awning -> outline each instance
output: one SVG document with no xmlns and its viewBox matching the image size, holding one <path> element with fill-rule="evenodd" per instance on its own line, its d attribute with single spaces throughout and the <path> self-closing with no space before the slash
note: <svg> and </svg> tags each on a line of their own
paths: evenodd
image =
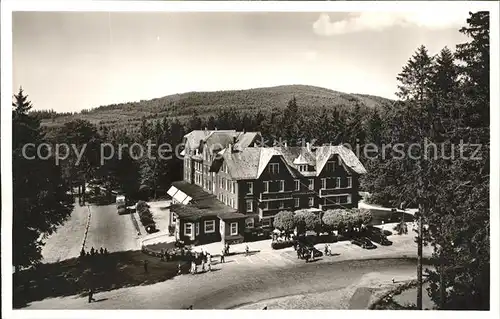
<svg viewBox="0 0 500 319">
<path fill-rule="evenodd" d="M 172 187 L 168 190 L 167 194 L 171 196 L 175 202 L 185 205 L 187 205 L 192 199 L 192 198 L 180 190 L 175 187 L 176 186 L 170 186 Z"/>
</svg>

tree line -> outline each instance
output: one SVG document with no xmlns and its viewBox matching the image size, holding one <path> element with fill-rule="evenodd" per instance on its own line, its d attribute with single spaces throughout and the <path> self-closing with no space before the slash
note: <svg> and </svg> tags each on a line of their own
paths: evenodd
<svg viewBox="0 0 500 319">
<path fill-rule="evenodd" d="M 409 157 L 399 158 L 392 152 L 373 158 L 360 158 L 369 172 L 362 179 L 362 188 L 370 193 L 372 202 L 393 207 L 422 207 L 423 219 L 430 226 L 421 236 L 435 248 L 433 258 L 440 266 L 429 273 L 431 298 L 443 309 L 489 309 L 489 33 L 489 12 L 471 13 L 466 26 L 459 30 L 471 39 L 453 49 L 444 48 L 433 57 L 424 46 L 419 47 L 398 76 L 398 100 L 391 105 L 370 109 L 357 103 L 351 108 L 328 108 L 309 113 L 306 105 L 300 105 L 293 96 L 284 110 L 275 106 L 268 110 L 257 110 L 253 113 L 237 111 L 230 107 L 218 108 L 212 116 L 202 117 L 195 112 L 183 121 L 166 117 L 159 120 L 142 119 L 140 126 L 129 128 L 111 128 L 77 119 L 57 128 L 41 128 L 40 117 L 30 113 L 31 104 L 22 89 L 13 97 L 13 119 L 14 263 L 17 269 L 40 263 L 43 239 L 61 225 L 71 212 L 73 203 L 70 193 L 75 185 L 83 185 L 93 179 L 98 179 L 110 189 L 117 188 L 131 198 L 154 197 L 162 196 L 173 181 L 182 179 L 182 161 L 174 157 L 169 160 L 143 158 L 136 160 L 129 153 L 116 154 L 101 165 L 99 144 L 106 143 L 114 145 L 152 142 L 158 145 L 168 143 L 174 148 L 182 142 L 182 137 L 191 130 L 208 129 L 233 129 L 241 131 L 260 131 L 266 140 L 286 140 L 290 146 L 300 140 L 316 140 L 316 145 L 346 143 L 363 146 L 369 143 L 379 146 L 399 143 L 404 152 L 420 155 L 418 160 Z M 58 166 L 51 160 L 28 160 L 22 156 L 22 145 L 43 142 L 88 145 L 79 166 L 75 165 L 77 158 L 72 154 Z M 437 156 L 425 157 L 422 148 L 412 148 L 413 143 L 421 145 L 425 139 L 439 144 L 441 148 L 434 155 L 450 154 L 455 146 L 461 142 L 468 144 L 462 151 L 467 158 L 452 156 Z M 471 144 L 482 144 L 479 152 Z M 472 154 L 481 156 L 479 160 L 471 160 Z"/>
</svg>

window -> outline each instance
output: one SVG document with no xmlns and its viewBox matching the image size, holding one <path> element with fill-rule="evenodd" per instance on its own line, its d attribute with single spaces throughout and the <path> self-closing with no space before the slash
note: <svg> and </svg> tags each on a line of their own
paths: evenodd
<svg viewBox="0 0 500 319">
<path fill-rule="evenodd" d="M 295 208 L 300 207 L 300 198 L 294 198 L 294 206 L 297 207 Z"/>
<path fill-rule="evenodd" d="M 250 217 L 251 218 L 247 218 L 245 221 L 246 228 L 254 228 L 254 218 Z"/>
<path fill-rule="evenodd" d="M 337 177 L 336 180 L 335 184 L 335 188 L 340 188 L 340 179 L 341 181 L 340 177 Z"/>
<path fill-rule="evenodd" d="M 187 236 L 192 236 L 192 224 L 190 223 L 185 223 L 184 226 L 184 235 Z"/>
<path fill-rule="evenodd" d="M 215 231 L 215 221 L 213 220 L 207 220 L 205 221 L 204 222 L 204 233 L 214 233 Z"/>
<path fill-rule="evenodd" d="M 279 190 L 280 192 L 284 192 L 284 180 L 277 181 L 279 182 Z"/>
<path fill-rule="evenodd" d="M 279 163 L 270 163 L 269 166 L 269 172 L 272 174 L 278 174 L 279 172 Z"/>
<path fill-rule="evenodd" d="M 326 189 L 327 188 L 326 184 L 327 186 L 326 182 L 327 182 L 326 178 L 322 178 L 321 183 L 322 181 L 322 189 Z"/>
<path fill-rule="evenodd" d="M 352 177 L 347 177 L 347 188 L 351 188 L 352 186 Z"/>
<path fill-rule="evenodd" d="M 335 162 L 327 162 L 327 171 L 331 172 L 335 171 Z"/>
<path fill-rule="evenodd" d="M 267 202 L 264 202 L 264 205 L 263 210 L 269 210 L 269 202 L 265 201 Z"/>
<path fill-rule="evenodd" d="M 307 166 L 308 165 L 299 165 L 299 171 L 302 172 L 306 172 L 308 171 Z"/>
<path fill-rule="evenodd" d="M 253 194 L 253 182 L 247 182 L 247 194 L 251 194 L 249 195 Z"/>
<path fill-rule="evenodd" d="M 346 203 L 348 204 L 352 203 L 352 195 L 347 195 L 346 198 Z"/>
<path fill-rule="evenodd" d="M 279 204 L 279 209 L 283 209 L 284 207 L 284 201 L 280 201 Z"/>
<path fill-rule="evenodd" d="M 253 212 L 253 200 L 247 200 L 246 203 L 246 212 Z"/>
<path fill-rule="evenodd" d="M 309 197 L 309 207 L 313 207 L 314 205 L 314 197 Z"/>
<path fill-rule="evenodd" d="M 268 193 L 269 191 L 269 183 L 268 181 L 264 181 L 263 184 L 263 189 L 264 187 L 263 191 L 264 193 Z"/>
<path fill-rule="evenodd" d="M 267 218 L 266 219 L 262 219 L 262 227 L 271 227 L 271 219 Z"/>
<path fill-rule="evenodd" d="M 231 191 L 234 195 L 235 191 L 235 182 L 233 181 L 231 181 Z"/>
<path fill-rule="evenodd" d="M 300 181 L 298 180 L 294 180 L 295 186 L 295 190 L 298 191 L 300 190 Z"/>
<path fill-rule="evenodd" d="M 238 233 L 238 223 L 236 222 L 232 222 L 230 225 L 230 235 L 237 235 Z"/>
<path fill-rule="evenodd" d="M 199 223 L 198 221 L 195 225 L 195 234 L 198 235 L 199 235 L 200 230 Z"/>
<path fill-rule="evenodd" d="M 314 188 L 314 179 L 309 179 L 309 190 L 313 190 Z"/>
</svg>

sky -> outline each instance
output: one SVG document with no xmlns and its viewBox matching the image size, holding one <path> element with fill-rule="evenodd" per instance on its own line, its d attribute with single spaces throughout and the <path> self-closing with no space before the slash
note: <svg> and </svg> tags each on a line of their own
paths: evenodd
<svg viewBox="0 0 500 319">
<path fill-rule="evenodd" d="M 424 44 L 433 55 L 446 46 L 453 50 L 457 44 L 468 40 L 457 30 L 466 23 L 467 11 L 427 13 L 341 12 L 326 13 L 268 12 L 236 13 L 218 12 L 13 12 L 13 85 L 15 93 L 21 85 L 36 109 L 51 109 L 61 112 L 73 112 L 115 103 L 139 101 L 183 92 L 243 89 L 292 84 L 313 85 L 347 93 L 361 93 L 393 98 L 397 88 L 396 76 L 420 44 Z"/>
</svg>

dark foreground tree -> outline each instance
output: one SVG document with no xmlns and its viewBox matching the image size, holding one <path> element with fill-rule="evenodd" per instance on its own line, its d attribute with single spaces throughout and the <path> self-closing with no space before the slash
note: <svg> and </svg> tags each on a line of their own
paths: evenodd
<svg viewBox="0 0 500 319">
<path fill-rule="evenodd" d="M 72 209 L 72 202 L 71 197 L 67 195 L 68 188 L 61 176 L 60 167 L 56 166 L 54 159 L 46 150 L 37 155 L 36 149 L 33 145 L 38 146 L 44 142 L 40 129 L 39 120 L 29 115 L 28 112 L 32 106 L 21 88 L 14 98 L 12 115 L 13 139 L 12 150 L 13 156 L 13 263 L 17 272 L 23 267 L 28 267 L 39 263 L 42 259 L 41 250 L 45 237 L 53 232 L 57 226 L 62 224 L 70 214 Z M 24 147 L 29 143 L 34 143 L 29 147 Z M 48 156 L 46 160 L 40 159 L 40 155 L 44 158 Z"/>
</svg>

